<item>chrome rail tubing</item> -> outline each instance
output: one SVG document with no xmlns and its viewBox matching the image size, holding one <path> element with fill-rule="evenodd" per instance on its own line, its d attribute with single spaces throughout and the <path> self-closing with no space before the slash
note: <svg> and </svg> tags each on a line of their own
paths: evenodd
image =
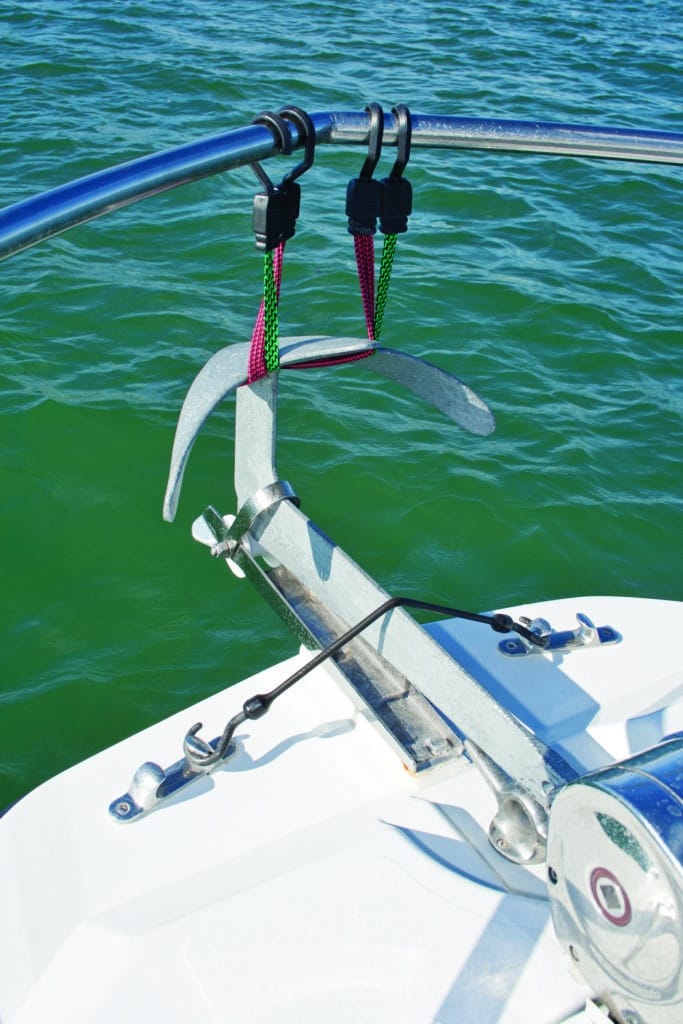
<svg viewBox="0 0 683 1024">
<path fill-rule="evenodd" d="M 270 129 L 262 125 L 250 125 L 127 162 L 92 174 L 17 203 L 0 211 L 0 260 L 77 225 L 175 187 L 276 155 L 278 149 Z M 413 114 L 412 147 L 519 152 L 674 164 L 683 165 L 683 133 L 652 131 L 570 124 Z M 367 144 L 368 122 L 367 113 L 323 112 L 311 114 L 318 144 L 360 145 Z M 385 116 L 385 144 L 396 143 L 396 127 L 392 115 Z M 294 148 L 303 143 L 295 124 L 291 126 Z"/>
</svg>

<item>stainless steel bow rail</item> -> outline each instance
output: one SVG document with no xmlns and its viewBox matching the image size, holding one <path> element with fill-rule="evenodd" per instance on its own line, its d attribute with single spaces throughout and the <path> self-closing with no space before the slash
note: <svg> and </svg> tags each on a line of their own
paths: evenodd
<svg viewBox="0 0 683 1024">
<path fill-rule="evenodd" d="M 199 140 L 97 172 L 0 210 L 0 260 L 51 236 L 115 210 L 176 187 L 274 156 L 280 151 L 272 132 L 266 126 L 254 124 Z M 674 164 L 683 165 L 683 133 L 529 121 L 412 114 L 412 146 L 420 148 L 490 150 Z M 311 115 L 317 144 L 366 145 L 368 136 L 368 115 L 364 112 L 319 112 Z M 386 115 L 384 144 L 394 145 L 398 134 L 395 117 Z M 302 133 L 295 124 L 291 126 L 293 149 L 303 145 Z"/>
</svg>

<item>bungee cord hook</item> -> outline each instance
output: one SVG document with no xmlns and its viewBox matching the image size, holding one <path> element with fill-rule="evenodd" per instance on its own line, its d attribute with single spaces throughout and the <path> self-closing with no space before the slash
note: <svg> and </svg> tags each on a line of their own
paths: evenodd
<svg viewBox="0 0 683 1024">
<path fill-rule="evenodd" d="M 397 158 L 388 177 L 381 181 L 382 189 L 380 201 L 380 230 L 387 236 L 396 235 L 407 231 L 408 218 L 412 211 L 412 187 L 409 181 L 402 176 L 410 157 L 412 132 L 412 119 L 406 104 L 398 104 L 391 110 L 397 122 Z"/>
<path fill-rule="evenodd" d="M 276 114 L 266 110 L 253 121 L 264 125 L 272 131 L 280 152 L 288 155 L 293 149 L 292 134 L 285 118 L 295 125 L 304 138 L 304 158 L 284 176 L 280 184 L 275 186 L 258 162 L 250 165 L 266 190 L 255 195 L 253 207 L 253 227 L 257 248 L 265 253 L 263 298 L 253 331 L 248 363 L 248 383 L 252 382 L 279 367 L 279 341 L 278 310 L 284 249 L 286 241 L 294 236 L 300 209 L 301 188 L 297 180 L 312 166 L 315 154 L 315 129 L 309 116 L 300 107 L 288 106 Z"/>
<path fill-rule="evenodd" d="M 369 116 L 368 153 L 358 177 L 350 180 L 347 186 L 346 205 L 346 212 L 348 219 L 348 231 L 355 237 L 374 235 L 376 228 L 380 205 L 381 183 L 372 177 L 381 155 L 384 126 L 384 113 L 379 103 L 371 102 L 365 109 Z"/>
<path fill-rule="evenodd" d="M 392 180 L 401 177 L 410 158 L 412 135 L 412 119 L 408 107 L 404 104 L 398 104 L 391 110 L 397 122 L 397 157 L 389 176 Z"/>
<path fill-rule="evenodd" d="M 372 103 L 365 108 L 369 116 L 368 154 L 358 178 L 352 179 L 347 186 L 346 210 L 349 232 L 354 236 L 354 246 L 362 301 L 369 341 L 376 344 L 380 335 L 398 234 L 407 231 L 408 218 L 412 210 L 412 186 L 402 175 L 410 156 L 412 129 L 411 116 L 406 104 L 399 104 L 392 108 L 397 127 L 397 158 L 388 177 L 378 181 L 371 177 L 381 153 L 384 124 L 384 115 L 380 104 Z M 374 237 L 378 218 L 381 231 L 385 236 L 375 299 L 375 270 Z"/>
<path fill-rule="evenodd" d="M 252 120 L 252 124 L 265 126 L 272 132 L 279 154 L 288 155 L 292 152 L 292 139 L 291 134 L 282 117 L 270 111 L 264 111 Z M 255 161 L 248 164 L 268 193 L 271 194 L 277 189 L 259 162 Z"/>
<path fill-rule="evenodd" d="M 373 101 L 364 108 L 369 116 L 368 145 L 368 153 L 359 175 L 363 179 L 371 179 L 381 155 L 383 142 L 384 124 L 384 114 L 383 109 L 379 103 Z"/>
<path fill-rule="evenodd" d="M 252 122 L 262 124 L 271 130 L 280 153 L 288 156 L 293 150 L 292 134 L 284 119 L 288 118 L 304 136 L 305 152 L 303 160 L 283 176 L 279 185 L 275 186 L 258 162 L 253 162 L 250 166 L 266 190 L 254 196 L 253 223 L 257 249 L 268 252 L 294 235 L 296 222 L 299 215 L 301 190 L 297 181 L 313 164 L 315 152 L 315 130 L 309 115 L 296 106 L 284 107 L 278 114 L 266 110 Z"/>
<path fill-rule="evenodd" d="M 300 163 L 285 175 L 282 181 L 282 185 L 292 182 L 306 172 L 313 165 L 315 157 L 316 138 L 315 129 L 311 118 L 303 109 L 297 106 L 292 105 L 281 108 L 279 112 L 279 118 L 286 118 L 294 123 L 304 138 L 304 157 Z"/>
<path fill-rule="evenodd" d="M 293 151 L 293 142 L 290 129 L 285 120 L 292 121 L 304 139 L 304 159 L 291 170 L 285 174 L 279 186 L 275 186 L 259 162 L 253 161 L 249 165 L 268 193 L 274 192 L 277 188 L 281 188 L 300 177 L 313 165 L 315 154 L 316 138 L 314 125 L 309 115 L 300 107 L 292 105 L 283 108 L 276 114 L 271 111 L 263 111 L 251 123 L 266 126 L 273 135 L 279 154 L 288 155 Z"/>
</svg>

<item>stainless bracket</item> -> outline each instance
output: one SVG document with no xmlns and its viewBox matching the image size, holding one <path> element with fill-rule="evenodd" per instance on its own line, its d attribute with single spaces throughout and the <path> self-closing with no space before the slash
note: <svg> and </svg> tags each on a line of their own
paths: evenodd
<svg viewBox="0 0 683 1024">
<path fill-rule="evenodd" d="M 211 554 L 215 557 L 232 558 L 245 537 L 263 514 L 283 500 L 289 500 L 299 508 L 300 501 L 290 484 L 283 480 L 278 480 L 260 489 L 243 504 L 229 526 L 216 510 L 210 506 L 203 515 L 217 542 L 211 545 Z"/>
<path fill-rule="evenodd" d="M 577 613 L 578 628 L 571 630 L 555 631 L 547 620 L 540 618 L 532 619 L 521 617 L 519 621 L 536 634 L 545 638 L 547 642 L 543 647 L 529 643 L 521 636 L 508 638 L 498 643 L 498 649 L 502 654 L 515 657 L 546 653 L 560 653 L 583 648 L 617 644 L 622 640 L 622 635 L 611 626 L 596 627 L 589 617 L 583 613 Z"/>
</svg>

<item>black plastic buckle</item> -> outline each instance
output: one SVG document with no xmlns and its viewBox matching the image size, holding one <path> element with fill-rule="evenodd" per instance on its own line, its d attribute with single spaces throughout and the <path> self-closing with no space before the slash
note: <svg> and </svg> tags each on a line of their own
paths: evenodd
<svg viewBox="0 0 683 1024">
<path fill-rule="evenodd" d="M 254 198 L 253 211 L 253 228 L 256 240 L 256 248 L 261 251 L 270 251 L 295 235 L 296 222 L 300 212 L 300 203 L 301 189 L 297 182 L 291 182 L 286 186 L 281 185 L 270 192 L 256 194 Z"/>
<path fill-rule="evenodd" d="M 348 218 L 348 232 L 353 235 L 374 235 L 376 231 L 377 219 L 380 213 L 381 194 L 382 188 L 380 182 L 371 178 L 381 154 L 384 125 L 384 115 L 382 107 L 377 102 L 372 102 L 365 108 L 369 116 L 368 154 L 358 177 L 350 180 L 347 187 L 346 204 L 346 214 Z"/>
<path fill-rule="evenodd" d="M 410 156 L 412 125 L 410 112 L 405 104 L 399 104 L 391 110 L 397 121 L 397 157 L 389 176 L 381 181 L 380 214 L 380 230 L 385 234 L 395 234 L 407 232 L 408 218 L 412 211 L 412 185 L 402 175 Z"/>
<path fill-rule="evenodd" d="M 305 158 L 282 179 L 281 185 L 275 186 L 258 162 L 251 163 L 251 167 L 265 188 L 264 192 L 257 193 L 254 198 L 253 213 L 253 227 L 256 239 L 256 249 L 268 252 L 294 236 L 296 224 L 300 211 L 301 188 L 295 179 L 301 176 L 313 164 L 315 148 L 315 130 L 310 118 L 300 107 L 285 107 L 277 114 L 267 111 L 255 118 L 253 123 L 263 124 L 272 131 L 280 152 L 288 155 L 292 150 L 292 135 L 284 119 L 289 118 L 305 136 Z"/>
</svg>

